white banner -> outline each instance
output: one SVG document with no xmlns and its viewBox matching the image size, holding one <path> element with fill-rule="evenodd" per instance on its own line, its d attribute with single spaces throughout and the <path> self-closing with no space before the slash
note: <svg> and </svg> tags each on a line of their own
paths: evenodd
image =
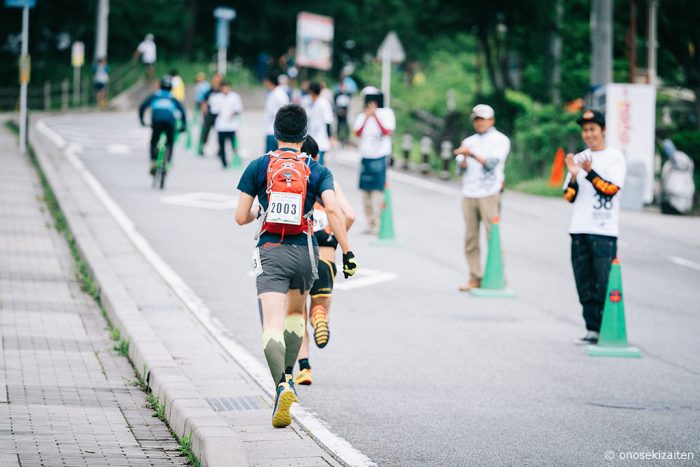
<svg viewBox="0 0 700 467">
<path fill-rule="evenodd" d="M 643 181 L 643 203 L 649 203 L 653 202 L 655 137 L 655 107 L 656 91 L 653 85 L 627 84 L 607 84 L 605 96 L 606 132 L 606 143 L 610 146 L 621 150 L 626 157 L 629 181 L 630 175 L 642 173 Z"/>
<path fill-rule="evenodd" d="M 297 32 L 296 67 L 305 67 L 323 70 L 328 70 L 332 68 L 332 46 L 334 34 L 334 22 L 333 18 L 305 12 L 300 12 L 297 17 Z"/>
</svg>

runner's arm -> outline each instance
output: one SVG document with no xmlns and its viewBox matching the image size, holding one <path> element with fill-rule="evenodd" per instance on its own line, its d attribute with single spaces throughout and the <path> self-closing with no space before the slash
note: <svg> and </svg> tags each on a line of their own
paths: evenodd
<svg viewBox="0 0 700 467">
<path fill-rule="evenodd" d="M 564 193 L 563 195 L 564 199 L 570 203 L 574 202 L 577 196 L 579 187 L 575 175 L 574 177 L 570 171 L 565 182 Z"/>
<path fill-rule="evenodd" d="M 239 198 L 238 204 L 235 216 L 236 222 L 240 225 L 245 225 L 252 222 L 257 218 L 257 214 L 252 209 L 254 197 L 246 193 L 241 192 Z"/>
<path fill-rule="evenodd" d="M 344 194 L 339 183 L 336 181 L 334 181 L 334 185 L 336 197 L 338 204 L 342 211 L 344 218 L 345 222 L 346 230 L 349 230 L 353 224 L 356 218 L 356 215 L 354 210 Z"/>
<path fill-rule="evenodd" d="M 324 191 L 321 196 L 329 221 L 331 229 L 341 248 L 343 253 L 346 253 L 350 251 L 350 246 L 348 240 L 346 225 L 342 216 L 343 214 L 341 209 L 338 203 L 336 195 L 334 190 L 329 189 Z"/>
</svg>

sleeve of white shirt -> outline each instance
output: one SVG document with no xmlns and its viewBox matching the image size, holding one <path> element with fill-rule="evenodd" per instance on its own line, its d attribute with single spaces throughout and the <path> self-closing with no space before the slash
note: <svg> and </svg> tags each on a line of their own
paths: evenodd
<svg viewBox="0 0 700 467">
<path fill-rule="evenodd" d="M 387 130 L 392 131 L 396 130 L 396 122 L 395 115 L 392 109 L 385 108 L 387 109 L 378 109 L 378 114 L 377 114 L 382 126 Z"/>
<path fill-rule="evenodd" d="M 357 115 L 353 129 L 356 131 L 360 129 L 363 125 L 365 122 L 366 118 L 364 113 L 361 113 Z"/>
<path fill-rule="evenodd" d="M 503 134 L 502 137 L 498 139 L 497 143 L 494 147 L 489 154 L 483 154 L 487 158 L 498 158 L 501 162 L 505 161 L 510 151 L 510 139 Z"/>
<path fill-rule="evenodd" d="M 235 97 L 235 104 L 234 108 L 235 112 L 240 113 L 244 112 L 243 111 L 243 108 L 242 101 L 240 97 L 240 95 L 236 94 Z"/>
<path fill-rule="evenodd" d="M 626 162 L 624 156 L 620 151 L 616 151 L 616 163 L 612 166 L 609 174 L 607 173 L 605 174 L 606 176 L 599 174 L 603 179 L 616 185 L 621 188 L 624 186 L 625 179 L 626 175 Z"/>
<path fill-rule="evenodd" d="M 325 124 L 332 124 L 334 121 L 334 116 L 331 104 L 327 99 L 323 99 L 325 103 L 322 108 L 323 114 L 323 120 Z"/>
</svg>

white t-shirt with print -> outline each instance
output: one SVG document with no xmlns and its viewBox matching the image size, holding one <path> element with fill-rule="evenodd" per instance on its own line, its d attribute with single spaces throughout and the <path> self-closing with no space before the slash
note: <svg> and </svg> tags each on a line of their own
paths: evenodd
<svg viewBox="0 0 700 467">
<path fill-rule="evenodd" d="M 264 113 L 267 127 L 267 134 L 272 135 L 274 134 L 274 122 L 277 111 L 282 107 L 290 103 L 289 96 L 282 87 L 278 86 L 268 93 L 266 97 Z"/>
<path fill-rule="evenodd" d="M 477 133 L 464 139 L 460 145 L 469 148 L 471 152 L 489 161 L 495 159 L 495 166 L 488 168 L 472 157 L 467 157 L 467 167 L 462 179 L 462 191 L 465 198 L 481 198 L 491 196 L 501 191 L 505 177 L 504 172 L 505 162 L 510 151 L 510 138 L 493 127 L 482 134 Z"/>
<path fill-rule="evenodd" d="M 324 97 L 319 96 L 313 103 L 308 114 L 308 132 L 314 139 L 317 143 L 319 151 L 327 151 L 331 149 L 331 145 L 327 129 L 327 125 L 333 124 L 334 119 L 333 110 L 330 102 Z"/>
<path fill-rule="evenodd" d="M 376 159 L 382 157 L 391 155 L 392 151 L 392 138 L 391 134 L 385 135 L 382 132 L 377 121 L 381 122 L 381 127 L 392 132 L 396 129 L 396 120 L 393 110 L 389 108 L 377 108 L 375 112 L 376 118 L 372 117 L 367 119 L 364 112 L 360 113 L 356 118 L 353 129 L 355 132 L 364 126 L 363 130 L 359 138 L 359 150 L 361 157 L 369 159 Z"/>
<path fill-rule="evenodd" d="M 617 237 L 619 233 L 619 214 L 621 190 L 624 184 L 626 172 L 626 161 L 622 152 L 614 148 L 607 148 L 600 151 L 593 151 L 587 149 L 575 156 L 575 161 L 579 163 L 586 159 L 592 159 L 592 169 L 604 180 L 617 185 L 621 189 L 612 197 L 605 197 L 597 192 L 590 181 L 586 179 L 587 172 L 581 169 L 577 174 L 578 191 L 573 206 L 572 218 L 569 232 L 576 234 L 581 233 L 603 235 Z M 571 172 L 566 176 L 565 188 L 571 179 Z"/>
<path fill-rule="evenodd" d="M 240 127 L 240 115 L 243 110 L 242 102 L 240 96 L 234 92 L 229 92 L 228 94 L 218 93 L 211 97 L 210 103 L 217 116 L 215 122 L 215 127 L 217 131 L 238 131 Z"/>
<path fill-rule="evenodd" d="M 156 45 L 154 41 L 146 40 L 140 43 L 137 50 L 140 52 L 142 62 L 146 64 L 154 64 L 156 61 Z"/>
</svg>

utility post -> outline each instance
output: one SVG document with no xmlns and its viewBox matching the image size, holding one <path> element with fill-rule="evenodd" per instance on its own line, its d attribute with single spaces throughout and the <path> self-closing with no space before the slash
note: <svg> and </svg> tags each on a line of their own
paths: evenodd
<svg viewBox="0 0 700 467">
<path fill-rule="evenodd" d="M 29 14 L 29 9 L 35 6 L 37 0 L 5 0 L 6 7 L 23 9 L 22 16 L 21 53 L 19 63 L 20 98 L 19 133 L 19 150 L 22 154 L 26 153 L 28 113 L 27 100 L 28 84 L 30 80 L 30 66 L 31 62 L 28 50 Z"/>
<path fill-rule="evenodd" d="M 224 7 L 217 7 L 213 14 L 217 21 L 216 26 L 216 43 L 218 51 L 218 73 L 225 77 L 227 70 L 227 49 L 229 45 L 229 23 L 235 19 L 236 13 L 235 9 Z"/>
<path fill-rule="evenodd" d="M 592 0 L 591 5 L 591 16 L 590 23 L 592 51 L 591 62 L 590 83 L 592 88 L 605 85 L 612 82 L 612 51 L 613 47 L 612 36 L 613 0 Z"/>
</svg>

